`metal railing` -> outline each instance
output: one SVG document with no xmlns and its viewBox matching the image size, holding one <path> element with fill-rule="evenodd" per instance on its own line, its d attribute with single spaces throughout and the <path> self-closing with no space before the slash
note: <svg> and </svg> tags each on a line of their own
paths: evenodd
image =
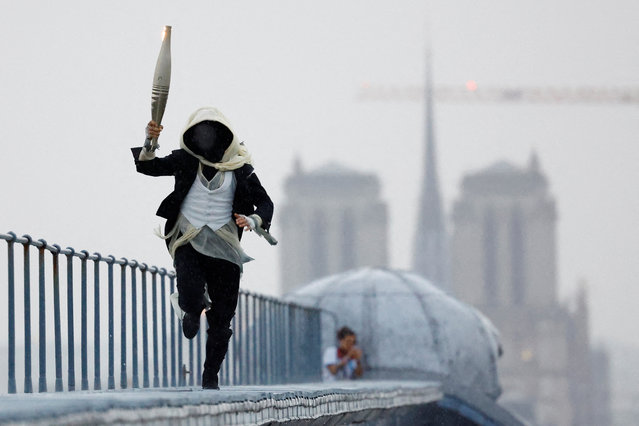
<svg viewBox="0 0 639 426">
<path fill-rule="evenodd" d="M 24 235 L 20 237 L 10 232 L 0 236 L 6 243 L 8 333 L 6 337 L 8 369 L 7 373 L 8 393 L 33 392 L 32 366 L 37 363 L 32 357 L 32 349 L 38 352 L 38 392 L 46 392 L 53 387 L 54 391 L 95 390 L 110 389 L 186 386 L 200 385 L 206 338 L 206 319 L 202 315 L 199 335 L 190 341 L 183 337 L 180 325 L 170 306 L 169 295 L 175 291 L 175 273 L 136 261 L 66 248 Z M 233 335 L 220 374 L 220 385 L 288 383 L 320 380 L 321 369 L 320 311 L 241 290 L 237 310 L 232 323 Z M 32 345 L 32 318 L 37 304 L 37 343 Z M 15 269 L 16 249 L 22 248 L 22 269 Z M 37 276 L 37 297 L 32 301 L 31 278 Z M 24 371 L 24 383 L 17 383 L 16 375 L 21 366 Z M 16 340 L 16 331 L 24 334 L 20 346 Z M 16 293 L 16 285 L 19 281 L 23 283 L 21 292 Z M 37 261 L 32 264 L 32 253 L 37 249 Z M 24 358 L 15 358 L 20 349 Z M 76 384 L 79 366 L 80 385 Z M 50 268 L 45 266 L 50 256 Z"/>
</svg>

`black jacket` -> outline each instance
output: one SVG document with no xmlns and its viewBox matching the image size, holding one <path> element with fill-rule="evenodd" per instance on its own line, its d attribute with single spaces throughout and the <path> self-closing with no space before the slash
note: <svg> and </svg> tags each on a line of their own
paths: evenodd
<svg viewBox="0 0 639 426">
<path fill-rule="evenodd" d="M 173 175 L 175 179 L 174 191 L 165 198 L 160 205 L 156 214 L 166 219 L 165 234 L 173 228 L 177 220 L 181 205 L 188 193 L 197 175 L 199 160 L 182 149 L 176 150 L 166 157 L 143 161 L 138 160 L 142 147 L 130 148 L 134 157 L 137 172 L 151 176 L 168 176 Z M 237 184 L 233 202 L 233 212 L 245 215 L 258 214 L 262 220 L 262 228 L 269 230 L 273 213 L 273 203 L 257 177 L 251 165 L 246 164 L 234 171 Z M 242 229 L 238 227 L 238 237 L 242 237 Z"/>
</svg>

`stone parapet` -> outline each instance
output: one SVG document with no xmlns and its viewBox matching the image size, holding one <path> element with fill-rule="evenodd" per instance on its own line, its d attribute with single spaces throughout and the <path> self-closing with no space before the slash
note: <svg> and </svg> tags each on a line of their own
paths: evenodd
<svg viewBox="0 0 639 426">
<path fill-rule="evenodd" d="M 322 383 L 266 386 L 238 386 L 223 388 L 219 391 L 207 391 L 195 388 L 142 389 L 127 391 L 100 391 L 7 395 L 0 397 L 0 424 L 59 424 L 74 425 L 97 424 L 141 424 L 152 425 L 185 424 L 193 425 L 206 424 L 232 425 L 285 423 L 324 424 L 327 420 L 351 423 L 379 417 L 380 412 L 404 407 L 425 405 L 441 399 L 444 395 L 438 383 L 420 382 L 368 382 L 363 381 L 333 384 Z"/>
</svg>

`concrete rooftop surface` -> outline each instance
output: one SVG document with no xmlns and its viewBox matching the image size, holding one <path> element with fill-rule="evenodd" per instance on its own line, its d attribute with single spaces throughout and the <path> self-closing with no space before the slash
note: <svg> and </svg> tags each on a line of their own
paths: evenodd
<svg viewBox="0 0 639 426">
<path fill-rule="evenodd" d="M 428 404 L 441 398 L 443 394 L 437 382 L 380 382 L 354 381 L 331 383 L 313 383 L 261 386 L 242 386 L 222 387 L 220 391 L 205 390 L 195 387 L 106 391 L 91 391 L 6 395 L 0 396 L 0 424 L 7 424 L 192 424 L 259 424 L 307 422 L 327 416 L 339 417 L 348 422 L 363 420 L 373 410 L 386 410 L 407 406 Z"/>
</svg>

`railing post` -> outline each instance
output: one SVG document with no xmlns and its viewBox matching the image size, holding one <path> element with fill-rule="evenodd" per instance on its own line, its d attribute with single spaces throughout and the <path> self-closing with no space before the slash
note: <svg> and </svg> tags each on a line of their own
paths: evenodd
<svg viewBox="0 0 639 426">
<path fill-rule="evenodd" d="M 260 322 L 259 320 L 260 330 L 259 344 L 260 356 L 259 368 L 260 370 L 260 384 L 263 385 L 267 383 L 267 350 L 266 345 L 267 343 L 265 334 L 266 328 L 266 318 L 265 301 L 263 296 L 260 296 L 259 298 Z"/>
<path fill-rule="evenodd" d="M 39 387 L 38 392 L 47 392 L 46 373 L 46 334 L 45 287 L 45 251 L 47 243 L 41 239 L 37 241 L 42 245 L 38 249 L 39 254 L 38 258 L 39 282 Z"/>
<path fill-rule="evenodd" d="M 137 329 L 138 325 L 137 312 L 137 294 L 136 271 L 138 264 L 137 260 L 132 260 L 130 265 L 131 267 L 131 293 L 132 317 L 131 316 L 132 329 L 132 388 L 139 388 L 138 356 L 138 336 Z"/>
<path fill-rule="evenodd" d="M 260 297 L 261 307 L 261 315 L 260 319 L 261 329 L 261 342 L 260 346 L 261 356 L 261 363 L 260 367 L 262 372 L 262 376 L 261 385 L 265 385 L 269 383 L 270 378 L 268 368 L 269 357 L 268 324 L 268 302 L 264 296 Z"/>
<path fill-rule="evenodd" d="M 257 384 L 259 380 L 258 379 L 258 373 L 259 369 L 258 364 L 258 341 L 257 341 L 259 322 L 258 323 L 257 306 L 257 296 L 253 294 L 251 296 L 252 320 L 253 325 L 252 328 L 252 336 L 251 340 L 252 356 L 251 366 L 252 370 L 252 377 L 251 384 Z"/>
<path fill-rule="evenodd" d="M 279 359 L 278 355 L 279 351 L 279 302 L 276 300 L 272 300 L 271 329 L 272 331 L 271 340 L 273 344 L 272 349 L 272 359 L 271 366 L 273 373 L 272 383 L 281 383 L 279 375 Z"/>
<path fill-rule="evenodd" d="M 270 298 L 267 301 L 268 305 L 267 326 L 267 338 L 269 351 L 268 352 L 268 361 L 267 368 L 269 373 L 268 376 L 268 384 L 273 384 L 275 379 L 274 362 L 274 336 L 273 329 L 274 323 L 273 319 L 274 315 L 273 302 Z"/>
<path fill-rule="evenodd" d="M 278 301 L 271 299 L 271 337 L 272 347 L 271 351 L 272 357 L 271 361 L 272 377 L 272 383 L 281 383 L 279 380 L 278 361 L 279 363 L 278 355 L 279 345 L 278 336 L 279 338 L 278 327 Z"/>
<path fill-rule="evenodd" d="M 318 308 L 314 310 L 315 316 L 315 325 L 314 323 L 315 336 L 314 343 L 315 349 L 313 352 L 315 355 L 315 361 L 316 369 L 315 376 L 321 381 L 322 358 L 321 345 L 322 347 L 322 338 L 321 334 L 322 330 L 321 325 L 321 312 Z M 317 372 L 319 368 L 320 373 L 318 376 Z"/>
<path fill-rule="evenodd" d="M 24 332 L 25 342 L 25 378 L 24 393 L 32 393 L 33 391 L 31 373 L 31 334 L 30 311 L 30 271 L 29 246 L 32 240 L 29 235 L 23 235 L 23 238 L 26 238 L 27 242 L 23 244 L 24 282 L 24 318 L 25 328 Z"/>
<path fill-rule="evenodd" d="M 291 333 L 294 328 L 292 310 L 292 306 L 289 304 L 286 308 L 287 330 L 287 357 L 286 362 L 287 376 L 289 381 L 293 380 L 294 371 L 293 360 L 293 345 Z"/>
<path fill-rule="evenodd" d="M 201 385 L 202 369 L 202 342 L 206 335 L 206 315 L 200 317 L 200 330 L 197 337 L 197 377 L 195 378 L 195 382 L 197 385 Z"/>
<path fill-rule="evenodd" d="M 229 385 L 232 383 L 232 370 L 231 368 L 232 364 L 230 359 L 232 346 L 232 336 L 228 343 L 227 352 L 226 356 L 224 358 L 220 372 L 219 377 L 220 384 Z"/>
<path fill-rule="evenodd" d="M 148 338 L 147 319 L 148 312 L 147 311 L 147 284 L 146 275 L 148 268 L 148 264 L 144 263 L 140 265 L 142 293 L 141 295 L 142 303 L 142 333 L 143 369 L 143 387 L 148 388 L 150 384 L 149 381 Z"/>
<path fill-rule="evenodd" d="M 179 375 L 178 380 L 178 386 L 186 386 L 185 377 L 185 370 L 183 360 L 183 342 L 184 338 L 181 332 L 180 328 L 180 324 L 178 322 L 178 330 L 175 330 L 177 339 L 177 371 Z"/>
<path fill-rule="evenodd" d="M 250 355 L 249 332 L 249 297 L 247 293 L 243 292 L 239 294 L 241 295 L 243 302 L 242 307 L 241 314 L 243 318 L 242 336 L 244 351 L 242 359 L 242 384 L 249 384 L 250 378 L 249 376 L 250 372 Z"/>
<path fill-rule="evenodd" d="M 282 302 L 278 302 L 279 307 L 278 310 L 278 315 L 279 319 L 278 322 L 279 336 L 278 340 L 279 342 L 278 346 L 280 351 L 278 358 L 279 364 L 278 369 L 280 373 L 280 377 L 281 383 L 286 383 L 285 359 L 286 355 L 286 351 L 284 329 L 284 305 Z"/>
<path fill-rule="evenodd" d="M 285 354 L 284 365 L 286 381 L 289 382 L 291 379 L 292 374 L 291 365 L 291 356 L 290 321 L 290 309 L 288 305 L 284 305 L 284 327 L 285 349 Z"/>
<path fill-rule="evenodd" d="M 17 392 L 16 386 L 15 367 L 15 286 L 14 263 L 14 242 L 16 239 L 16 234 L 12 232 L 7 232 L 11 237 L 11 239 L 7 241 L 8 257 L 8 342 L 9 346 L 8 361 L 8 393 L 13 394 Z"/>
<path fill-rule="evenodd" d="M 52 252 L 53 274 L 54 309 L 54 325 L 55 347 L 55 364 L 56 372 L 55 391 L 59 392 L 63 391 L 62 368 L 61 330 L 60 294 L 59 281 L 59 254 L 61 250 L 60 246 L 54 243 Z"/>
<path fill-rule="evenodd" d="M 277 337 L 277 301 L 273 299 L 270 300 L 271 305 L 270 326 L 271 357 L 270 368 L 272 371 L 271 384 L 277 383 L 277 350 L 278 346 Z"/>
<path fill-rule="evenodd" d="M 237 380 L 236 384 L 244 384 L 243 367 L 243 352 L 244 347 L 243 336 L 243 331 L 244 327 L 243 320 L 243 307 L 242 296 L 241 292 L 238 292 L 238 300 L 236 306 L 236 313 L 235 317 L 237 318 L 236 325 L 234 328 L 234 332 L 237 343 L 237 354 L 235 357 L 235 362 L 237 365 Z"/>
<path fill-rule="evenodd" d="M 315 358 L 315 354 L 311 353 L 311 351 L 315 350 L 314 340 L 314 331 L 313 327 L 314 323 L 314 318 L 311 310 L 307 308 L 303 308 L 304 320 L 304 335 L 307 336 L 306 341 L 304 347 L 304 356 L 305 360 L 304 364 L 306 368 L 304 370 L 304 381 L 310 380 L 310 378 L 314 369 L 312 364 L 314 363 Z"/>
<path fill-rule="evenodd" d="M 176 386 L 176 338 L 175 319 L 175 315 L 171 314 L 170 317 L 170 321 L 171 345 L 170 349 L 171 353 L 171 386 Z M 170 276 L 170 295 L 175 291 L 175 283 L 174 277 Z"/>
<path fill-rule="evenodd" d="M 159 387 L 159 371 L 158 348 L 158 329 L 157 306 L 157 267 L 153 266 L 150 269 L 152 280 L 152 321 L 153 355 L 154 364 L 153 365 L 153 387 Z"/>
<path fill-rule="evenodd" d="M 75 251 L 72 247 L 67 247 L 65 255 L 67 256 L 67 321 L 68 353 L 68 387 L 69 391 L 75 391 L 75 364 L 74 351 L 75 347 L 74 330 L 74 311 L 73 280 L 73 258 Z"/>
<path fill-rule="evenodd" d="M 108 389 L 115 389 L 114 352 L 115 351 L 114 344 L 114 286 L 113 265 L 115 261 L 115 257 L 113 255 L 109 255 L 106 260 L 108 267 L 108 342 L 109 346 L 108 353 Z"/>
<path fill-rule="evenodd" d="M 161 312 L 162 334 L 162 377 L 163 375 L 162 384 L 163 387 L 168 387 L 169 383 L 168 374 L 168 353 L 167 344 L 168 346 L 167 337 L 167 320 L 166 316 L 168 307 L 167 307 L 165 283 L 166 269 L 162 268 L 160 269 L 161 279 L 161 305 L 162 309 Z"/>
<path fill-rule="evenodd" d="M 94 390 L 101 390 L 101 373 L 100 364 L 101 356 L 100 358 L 101 347 L 100 342 L 101 338 L 100 327 L 100 262 L 102 261 L 102 257 L 100 253 L 94 253 L 95 257 L 94 262 Z"/>
<path fill-rule="evenodd" d="M 122 257 L 121 272 L 121 346 L 120 350 L 121 354 L 121 358 L 120 362 L 121 364 L 120 385 L 122 389 L 127 389 L 127 379 L 126 356 L 126 268 L 128 264 L 128 260 Z"/>
<path fill-rule="evenodd" d="M 87 311 L 88 300 L 87 289 L 87 261 L 89 254 L 86 250 L 82 250 L 80 255 L 81 263 L 81 390 L 89 390 L 88 381 L 88 357 L 87 348 L 88 344 L 87 329 L 88 318 Z"/>
<path fill-rule="evenodd" d="M 307 335 L 306 352 L 306 370 L 305 381 L 312 380 L 315 374 L 317 362 L 317 357 L 319 354 L 316 349 L 315 340 L 316 329 L 315 328 L 315 319 L 314 310 L 310 308 L 305 308 L 306 325 L 305 328 L 305 335 Z"/>
<path fill-rule="evenodd" d="M 238 346 L 240 342 L 238 341 L 239 337 L 237 333 L 237 323 L 238 321 L 237 316 L 233 316 L 231 323 L 231 329 L 233 334 L 229 342 L 232 347 L 232 359 L 229 361 L 232 361 L 232 383 L 234 386 L 239 384 L 239 372 L 238 370 L 239 364 L 238 360 L 240 355 Z"/>
<path fill-rule="evenodd" d="M 278 365 L 279 383 L 286 383 L 286 373 L 285 369 L 286 351 L 285 341 L 284 326 L 284 305 L 282 302 L 278 302 L 278 345 L 279 353 L 277 358 L 278 360 Z"/>
<path fill-rule="evenodd" d="M 297 307 L 294 305 L 289 305 L 289 311 L 291 327 L 290 339 L 291 343 L 291 358 L 290 369 L 292 373 L 291 375 L 294 382 L 298 382 L 299 372 L 299 365 L 298 352 L 299 348 L 296 333 L 299 328 L 299 325 L 297 321 Z"/>
<path fill-rule="evenodd" d="M 190 339 L 189 342 L 189 382 L 188 380 L 189 386 L 193 386 L 194 384 L 194 339 Z"/>
<path fill-rule="evenodd" d="M 279 383 L 278 368 L 278 361 L 279 363 L 278 355 L 279 345 L 278 336 L 279 338 L 278 330 L 278 307 L 279 301 L 272 299 L 272 305 L 271 326 L 271 340 L 273 345 L 272 348 L 272 360 L 271 367 L 273 370 L 273 379 L 272 383 Z"/>
</svg>

